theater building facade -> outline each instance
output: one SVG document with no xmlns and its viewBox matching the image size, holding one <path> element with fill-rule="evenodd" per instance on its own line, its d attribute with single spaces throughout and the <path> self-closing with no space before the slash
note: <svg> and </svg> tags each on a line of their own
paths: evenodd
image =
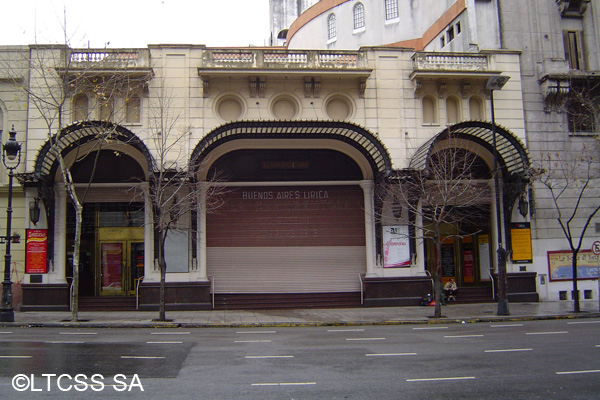
<svg viewBox="0 0 600 400">
<path fill-rule="evenodd" d="M 518 54 L 506 51 L 457 54 L 450 58 L 399 48 L 364 48 L 354 51 L 289 50 L 281 48 L 216 49 L 203 46 L 156 45 L 143 49 L 92 50 L 55 47 L 30 47 L 31 59 L 69 60 L 68 67 L 57 62 L 52 71 L 54 79 L 78 82 L 78 89 L 67 94 L 61 127 L 49 138 L 43 112 L 33 106 L 20 126 L 26 126 L 21 182 L 24 188 L 24 205 L 41 208 L 41 217 L 35 225 L 29 217 L 20 219 L 27 231 L 43 235 L 47 243 L 44 265 L 24 269 L 22 310 L 69 310 L 75 214 L 64 185 L 57 153 L 62 155 L 84 209 L 78 286 L 81 309 L 157 309 L 160 277 L 150 187 L 162 160 L 176 160 L 177 168 L 189 170 L 189 188 L 195 191 L 196 203 L 170 231 L 166 244 L 166 309 L 194 309 L 264 307 L 416 305 L 431 289 L 434 257 L 420 229 L 425 221 L 414 220 L 381 190 L 398 176 L 426 168 L 431 155 L 451 144 L 477 155 L 482 171 L 480 177 L 488 215 L 476 236 L 445 242 L 445 277 L 455 277 L 462 288 L 483 288 L 487 300 L 493 299 L 496 229 L 493 179 L 493 137 L 497 140 L 503 181 L 517 189 L 500 194 L 503 231 L 513 222 L 528 221 L 528 214 L 520 215 L 516 205 L 529 192 L 525 173 L 530 163 L 525 145 Z M 162 134 L 155 123 L 158 105 L 167 98 L 179 147 L 161 155 L 154 139 Z M 518 272 L 509 261 L 509 276 L 515 281 L 513 299 L 538 300 L 532 275 Z M 491 76 L 510 76 L 509 84 L 493 98 L 498 108 L 495 130 L 491 124 L 490 93 L 484 86 Z M 103 81 L 102 97 L 92 84 L 79 83 Z M 33 71 L 29 83 L 34 88 L 40 77 Z M 68 57 L 50 57 L 65 52 Z"/>
</svg>

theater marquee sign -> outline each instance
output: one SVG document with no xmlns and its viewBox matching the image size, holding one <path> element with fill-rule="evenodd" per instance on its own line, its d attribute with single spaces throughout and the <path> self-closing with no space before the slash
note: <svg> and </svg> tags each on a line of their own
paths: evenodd
<svg viewBox="0 0 600 400">
<path fill-rule="evenodd" d="M 305 200 L 310 199 L 329 199 L 329 194 L 327 190 L 286 190 L 284 191 L 278 190 L 258 191 L 254 190 L 252 191 L 242 191 L 242 199 L 247 200 L 290 200 L 301 199 Z"/>
</svg>

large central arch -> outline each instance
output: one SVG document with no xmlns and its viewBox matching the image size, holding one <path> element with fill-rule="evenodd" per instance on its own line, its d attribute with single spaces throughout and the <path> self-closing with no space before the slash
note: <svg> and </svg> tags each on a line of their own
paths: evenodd
<svg viewBox="0 0 600 400">
<path fill-rule="evenodd" d="M 191 165 L 199 181 L 207 181 L 212 185 L 225 185 L 229 189 L 224 196 L 224 206 L 213 213 L 199 214 L 199 266 L 214 281 L 214 291 L 219 296 L 251 295 L 264 297 L 275 296 L 300 296 L 304 302 L 324 295 L 339 296 L 360 292 L 359 274 L 369 272 L 375 263 L 375 241 L 373 191 L 374 181 L 391 173 L 391 160 L 387 150 L 377 137 L 364 128 L 345 122 L 319 121 L 238 121 L 218 127 L 198 143 L 191 156 Z M 320 166 L 307 177 L 301 173 L 280 174 L 281 179 L 267 179 L 261 172 L 252 179 L 245 174 L 234 176 L 226 182 L 212 182 L 208 170 L 229 163 L 238 164 L 249 160 L 256 165 L 268 165 L 262 169 L 285 168 L 289 165 Z M 349 174 L 318 173 L 335 164 L 348 166 Z M 274 158 L 276 162 L 263 164 L 261 156 Z"/>
</svg>

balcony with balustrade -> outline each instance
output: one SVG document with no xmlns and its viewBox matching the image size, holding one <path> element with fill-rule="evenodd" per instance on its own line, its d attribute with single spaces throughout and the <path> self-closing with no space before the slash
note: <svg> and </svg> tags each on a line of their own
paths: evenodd
<svg viewBox="0 0 600 400">
<path fill-rule="evenodd" d="M 150 49 L 69 49 L 65 65 L 57 69 L 60 74 L 73 74 L 91 76 L 105 76 L 110 75 L 137 78 L 150 79 L 153 74 L 151 66 Z"/>
<path fill-rule="evenodd" d="M 299 75 L 303 76 L 318 75 L 331 75 L 351 77 L 368 77 L 372 70 L 368 68 L 366 53 L 358 51 L 285 50 L 275 49 L 258 49 L 246 48 L 242 49 L 203 49 L 201 64 L 198 68 L 199 76 L 206 76 L 233 75 L 241 77 L 250 76 L 258 76 L 275 72 L 284 72 L 289 75 Z"/>
<path fill-rule="evenodd" d="M 412 56 L 413 70 L 409 78 L 416 80 L 428 80 L 446 79 L 454 77 L 456 79 L 478 79 L 487 80 L 490 76 L 499 74 L 499 71 L 494 71 L 491 66 L 491 58 L 490 54 L 475 53 L 457 53 L 435 52 L 417 52 Z"/>
</svg>

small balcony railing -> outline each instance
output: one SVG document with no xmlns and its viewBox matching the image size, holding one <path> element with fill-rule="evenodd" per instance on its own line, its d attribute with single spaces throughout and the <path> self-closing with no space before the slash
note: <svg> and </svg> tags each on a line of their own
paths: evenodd
<svg viewBox="0 0 600 400">
<path fill-rule="evenodd" d="M 87 68 L 91 67 L 98 68 L 124 69 L 125 68 L 150 68 L 150 54 L 148 49 L 116 49 L 112 50 L 106 49 L 73 49 L 70 54 L 70 60 L 72 68 Z"/>
<path fill-rule="evenodd" d="M 424 52 L 414 53 L 412 59 L 414 72 L 473 72 L 485 72 L 490 71 L 490 63 L 488 55 L 484 54 L 456 53 L 443 53 L 439 52 L 433 53 Z"/>
<path fill-rule="evenodd" d="M 202 68 L 211 68 L 226 67 L 234 69 L 271 69 L 276 68 L 313 69 L 335 69 L 340 70 L 365 69 L 367 62 L 366 57 L 361 51 L 321 51 L 313 50 L 299 51 L 252 49 L 218 49 L 213 50 L 208 49 L 204 52 Z"/>
</svg>

